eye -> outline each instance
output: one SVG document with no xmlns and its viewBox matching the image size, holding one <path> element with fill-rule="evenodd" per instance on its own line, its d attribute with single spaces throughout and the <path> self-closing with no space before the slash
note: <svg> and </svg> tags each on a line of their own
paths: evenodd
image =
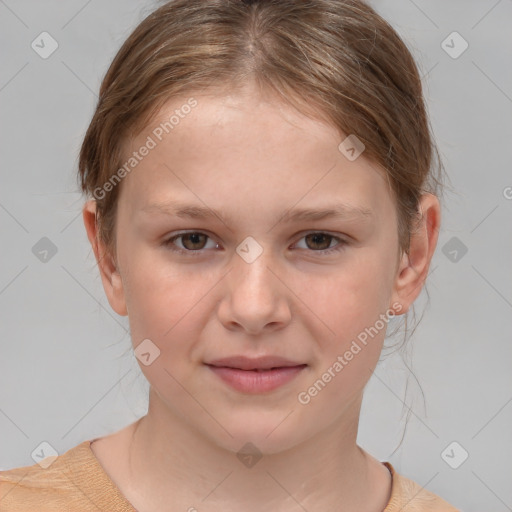
<svg viewBox="0 0 512 512">
<path fill-rule="evenodd" d="M 314 246 L 319 246 L 319 250 L 313 250 L 313 252 L 317 252 L 325 255 L 341 251 L 347 243 L 344 239 L 327 233 L 321 232 L 314 232 L 306 235 L 302 238 L 306 241 L 306 248 L 311 249 L 311 244 L 314 248 Z M 338 244 L 331 248 L 331 243 L 337 239 Z"/>
<path fill-rule="evenodd" d="M 204 247 L 206 239 L 210 238 L 209 236 L 203 233 L 199 232 L 186 232 L 174 236 L 164 242 L 164 245 L 169 247 L 173 251 L 182 254 L 198 255 Z M 177 248 L 173 247 L 177 239 L 182 239 L 182 243 L 183 249 L 179 247 Z M 214 244 L 216 248 L 219 244 Z"/>
<path fill-rule="evenodd" d="M 206 242 L 210 237 L 204 233 L 195 231 L 181 233 L 175 235 L 163 242 L 163 245 L 167 247 L 172 251 L 181 254 L 185 254 L 194 256 L 203 254 L 202 249 L 205 249 Z M 306 249 L 320 254 L 325 255 L 341 251 L 348 242 L 342 238 L 323 232 L 314 232 L 306 234 L 300 240 L 306 240 Z M 181 247 L 176 245 L 176 241 L 181 239 Z M 334 240 L 338 242 L 333 248 L 331 244 Z M 214 248 L 218 248 L 218 244 L 212 241 Z"/>
</svg>

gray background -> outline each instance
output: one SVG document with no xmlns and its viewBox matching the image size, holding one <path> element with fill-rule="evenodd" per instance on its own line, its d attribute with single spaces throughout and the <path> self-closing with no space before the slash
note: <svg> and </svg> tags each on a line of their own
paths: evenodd
<svg viewBox="0 0 512 512">
<path fill-rule="evenodd" d="M 512 511 L 512 371 L 512 288 L 510 215 L 512 208 L 512 83 L 511 0 L 375 0 L 371 3 L 395 28 L 411 47 L 422 72 L 433 127 L 454 191 L 446 194 L 441 232 L 428 283 L 429 305 L 423 292 L 417 303 L 418 317 L 426 307 L 425 316 L 410 342 L 414 374 L 421 384 L 421 390 L 397 354 L 384 359 L 367 386 L 358 442 L 378 459 L 390 461 L 398 471 L 466 511 Z M 127 319 L 115 315 L 106 300 L 81 218 L 82 202 L 75 180 L 78 149 L 93 112 L 101 79 L 114 55 L 131 30 L 153 9 L 155 3 L 120 0 L 27 1 L 0 0 L 0 35 L 2 54 L 0 81 L 1 156 L 0 223 L 2 237 L 0 275 L 0 469 L 35 464 L 30 454 L 45 440 L 61 454 L 82 441 L 116 431 L 146 413 L 148 386 L 131 351 Z M 49 32 L 60 46 L 45 60 L 30 47 L 43 30 Z M 455 30 L 468 42 L 469 48 L 456 59 L 447 54 L 440 44 Z M 42 237 L 50 239 L 58 252 L 42 261 L 36 255 Z M 406 412 L 410 414 L 405 439 L 398 450 L 394 451 L 402 436 Z M 440 454 L 455 440 L 458 444 L 446 460 Z M 470 456 L 456 469 L 449 467 L 460 461 L 464 449 Z M 461 49 L 460 42 L 453 42 L 454 51 Z"/>
</svg>

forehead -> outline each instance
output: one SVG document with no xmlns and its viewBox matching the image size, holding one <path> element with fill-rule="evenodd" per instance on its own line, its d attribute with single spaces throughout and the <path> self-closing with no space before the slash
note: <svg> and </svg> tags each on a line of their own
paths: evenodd
<svg viewBox="0 0 512 512">
<path fill-rule="evenodd" d="M 377 207 L 389 196 L 387 179 L 383 170 L 362 155 L 352 162 L 337 148 L 347 135 L 321 120 L 312 119 L 279 101 L 248 93 L 239 95 L 194 95 L 175 98 L 166 104 L 148 126 L 125 145 L 124 160 L 127 161 L 134 152 L 140 154 L 136 166 L 123 181 L 123 193 L 132 209 L 142 209 L 151 203 L 174 199 L 194 200 L 194 204 L 203 203 L 213 208 L 213 202 L 227 210 L 230 202 L 238 208 L 243 205 L 256 211 L 263 200 L 267 206 L 274 201 L 289 206 L 306 199 L 316 202 L 342 195 L 345 203 L 367 202 L 356 207 Z M 144 157 L 139 158 L 143 146 L 151 147 Z"/>
</svg>

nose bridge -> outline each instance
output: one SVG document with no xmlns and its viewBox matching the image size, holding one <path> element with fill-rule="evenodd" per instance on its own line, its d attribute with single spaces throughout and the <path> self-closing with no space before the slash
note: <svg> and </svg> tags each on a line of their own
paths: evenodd
<svg viewBox="0 0 512 512">
<path fill-rule="evenodd" d="M 255 285 L 262 282 L 267 287 L 267 281 L 275 278 L 268 267 L 272 267 L 272 252 L 267 243 L 264 247 L 264 242 L 261 238 L 259 243 L 254 236 L 248 236 L 236 247 L 236 265 L 235 278 L 237 282 L 244 283 L 252 288 Z"/>
</svg>

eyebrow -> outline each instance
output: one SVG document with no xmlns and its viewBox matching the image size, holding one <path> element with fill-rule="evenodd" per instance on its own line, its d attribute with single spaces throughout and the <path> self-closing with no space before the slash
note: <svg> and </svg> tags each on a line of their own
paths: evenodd
<svg viewBox="0 0 512 512">
<path fill-rule="evenodd" d="M 374 216 L 374 211 L 369 208 L 345 203 L 337 203 L 337 204 L 315 209 L 311 208 L 292 208 L 285 212 L 276 222 L 283 222 L 288 223 L 302 221 L 310 221 L 323 220 L 328 218 L 347 219 L 357 219 L 365 221 L 371 220 Z M 176 201 L 167 201 L 158 203 L 151 203 L 143 207 L 141 211 L 148 213 L 155 213 L 176 216 L 181 218 L 204 219 L 219 218 L 224 224 L 224 219 L 230 220 L 230 216 L 221 211 L 216 211 L 208 207 L 183 203 Z"/>
</svg>

